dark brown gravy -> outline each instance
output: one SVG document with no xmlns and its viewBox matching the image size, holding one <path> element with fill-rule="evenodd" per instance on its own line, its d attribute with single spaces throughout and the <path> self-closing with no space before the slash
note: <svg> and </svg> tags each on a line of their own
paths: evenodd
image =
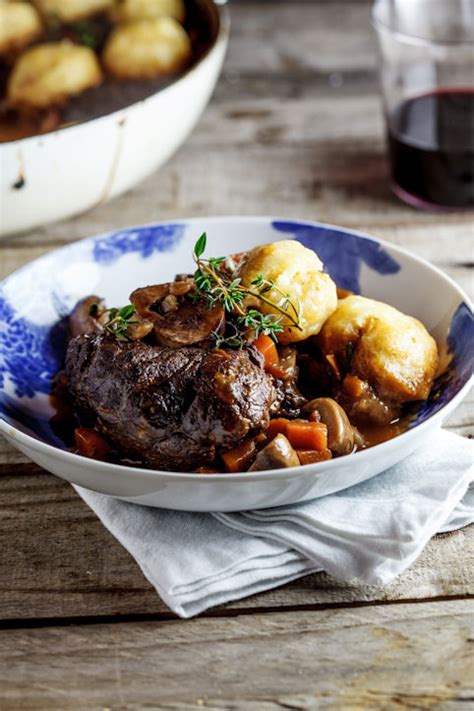
<svg viewBox="0 0 474 711">
<path fill-rule="evenodd" d="M 213 3 L 206 0 L 186 0 L 186 18 L 184 26 L 192 42 L 192 58 L 185 70 L 178 75 L 172 75 L 149 80 L 132 80 L 120 81 L 106 75 L 102 84 L 70 99 L 64 106 L 52 108 L 46 111 L 20 111 L 9 108 L 5 100 L 6 88 L 11 66 L 0 59 L 0 143 L 12 141 L 36 135 L 45 134 L 58 128 L 77 124 L 109 114 L 145 99 L 169 85 L 199 61 L 208 51 L 215 41 L 218 33 L 218 14 Z M 66 38 L 80 44 L 93 44 L 95 51 L 100 54 L 113 26 L 105 15 L 98 15 L 88 20 L 69 25 L 50 27 L 38 42 L 57 41 Z"/>
</svg>

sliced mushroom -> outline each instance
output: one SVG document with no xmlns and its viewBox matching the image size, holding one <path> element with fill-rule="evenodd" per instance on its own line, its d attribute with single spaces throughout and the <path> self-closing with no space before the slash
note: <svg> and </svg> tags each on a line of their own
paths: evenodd
<svg viewBox="0 0 474 711">
<path fill-rule="evenodd" d="M 279 434 L 258 453 L 254 462 L 248 471 L 259 471 L 271 469 L 276 469 L 287 468 L 300 465 L 299 459 L 295 451 L 286 437 L 282 434 Z"/>
<path fill-rule="evenodd" d="M 333 398 L 323 397 L 312 400 L 304 406 L 303 413 L 310 417 L 318 419 L 326 425 L 328 429 L 328 448 L 332 451 L 338 454 L 348 454 L 353 450 L 354 444 L 354 432 L 351 424 L 344 410 Z"/>
<path fill-rule="evenodd" d="M 127 331 L 127 335 L 130 340 L 140 340 L 144 338 L 152 332 L 155 325 L 149 320 L 142 318 L 140 314 L 135 314 L 133 318 L 133 322 L 128 325 Z"/>
<path fill-rule="evenodd" d="M 193 301 L 187 297 L 194 289 L 193 281 L 189 279 L 181 281 L 145 287 L 136 290 L 130 295 L 130 300 L 140 316 L 153 323 L 153 331 L 156 341 L 163 345 L 176 348 L 200 343 L 208 339 L 213 331 L 218 331 L 223 323 L 224 315 L 222 307 L 218 304 L 214 304 L 209 308 L 204 301 Z"/>
<path fill-rule="evenodd" d="M 105 302 L 98 296 L 92 295 L 83 298 L 76 304 L 69 317 L 69 330 L 72 337 L 92 332 L 99 332 L 103 330 L 102 326 L 93 314 L 94 310 L 99 314 L 105 307 Z"/>
</svg>

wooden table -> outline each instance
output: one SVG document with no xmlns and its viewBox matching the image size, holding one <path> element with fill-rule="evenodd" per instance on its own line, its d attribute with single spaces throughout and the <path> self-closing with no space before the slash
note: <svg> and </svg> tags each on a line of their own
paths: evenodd
<svg viewBox="0 0 474 711">
<path fill-rule="evenodd" d="M 312 575 L 279 589 L 215 609 L 192 621 L 180 621 L 165 607 L 132 560 L 66 483 L 46 473 L 0 440 L 0 709 L 195 709 L 269 711 L 288 709 L 427 709 L 466 710 L 474 699 L 472 680 L 474 565 L 474 527 L 434 539 L 410 570 L 387 589 L 340 584 L 323 574 Z M 472 294 L 472 215 L 417 213 L 390 195 L 375 67 L 376 62 L 367 2 L 246 0 L 233 3 L 233 34 L 225 69 L 212 102 L 192 137 L 165 168 L 126 195 L 83 216 L 1 242 L 1 277 L 60 244 L 113 228 L 165 218 L 211 214 L 264 214 L 317 219 L 374 233 L 435 262 Z M 447 426 L 464 436 L 472 432 L 472 397 L 457 409 Z"/>
</svg>

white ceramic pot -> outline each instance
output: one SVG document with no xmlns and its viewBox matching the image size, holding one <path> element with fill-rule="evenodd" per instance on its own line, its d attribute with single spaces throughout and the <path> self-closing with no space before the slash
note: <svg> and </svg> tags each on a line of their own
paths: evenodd
<svg viewBox="0 0 474 711">
<path fill-rule="evenodd" d="M 229 19 L 226 6 L 219 8 L 219 28 L 216 40 L 206 55 L 186 73 L 169 86 L 144 100 L 102 117 L 42 135 L 0 144 L 0 235 L 16 233 L 77 214 L 94 207 L 129 189 L 165 163 L 189 135 L 210 98 L 222 66 L 228 41 Z"/>
</svg>

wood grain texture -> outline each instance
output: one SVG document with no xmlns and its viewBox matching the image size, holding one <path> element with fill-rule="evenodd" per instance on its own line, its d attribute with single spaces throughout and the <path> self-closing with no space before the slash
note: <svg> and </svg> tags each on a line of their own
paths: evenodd
<svg viewBox="0 0 474 711">
<path fill-rule="evenodd" d="M 176 621 L 141 573 L 136 564 L 66 483 L 48 474 L 0 439 L 0 628 L 0 710 L 5 711 L 164 709 L 176 711 L 280 711 L 284 709 L 344 711 L 466 710 L 473 703 L 472 670 L 474 571 L 474 526 L 432 540 L 413 567 L 387 588 L 350 586 L 321 574 L 311 575 L 280 588 L 211 611 L 195 621 Z M 154 220 L 209 214 L 265 214 L 325 221 L 373 233 L 436 263 L 473 297 L 474 232 L 472 214 L 422 214 L 400 203 L 390 191 L 373 37 L 369 27 L 370 2 L 358 0 L 232 0 L 233 34 L 222 76 L 211 103 L 190 139 L 163 169 L 125 195 L 86 214 L 0 242 L 0 278 L 55 247 L 89 235 Z M 471 437 L 474 430 L 474 397 L 472 393 L 447 422 L 448 428 Z"/>
<path fill-rule="evenodd" d="M 4 671 L 0 700 L 7 709 L 172 709 L 210 708 L 214 710 L 257 709 L 324 709 L 330 711 L 345 709 L 399 711 L 404 708 L 458 710 L 474 698 L 472 682 L 472 644 L 474 637 L 474 607 L 472 601 L 445 602 L 338 610 L 254 614 L 217 620 L 199 619 L 184 623 L 171 621 L 11 630 L 0 633 L 0 666 Z"/>
<path fill-rule="evenodd" d="M 132 558 L 103 526 L 67 483 L 45 473 L 35 465 L 26 463 L 15 467 L 12 474 L 5 473 L 0 476 L 0 538 L 3 542 L 0 552 L 0 618 L 5 620 L 126 615 L 171 615 L 154 590 L 142 575 Z M 356 586 L 339 583 L 323 574 L 316 574 L 295 582 L 288 586 L 230 604 L 225 610 L 277 608 L 281 607 L 343 605 L 347 603 L 447 597 L 474 594 L 474 525 L 458 532 L 433 540 L 413 567 L 389 587 Z"/>
</svg>

